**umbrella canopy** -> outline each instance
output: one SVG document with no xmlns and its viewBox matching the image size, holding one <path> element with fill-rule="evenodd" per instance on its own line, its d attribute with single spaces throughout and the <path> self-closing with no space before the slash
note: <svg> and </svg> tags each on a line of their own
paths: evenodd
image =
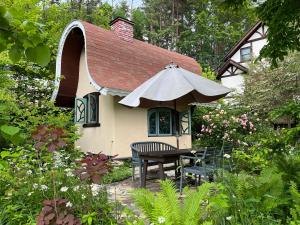
<svg viewBox="0 0 300 225">
<path fill-rule="evenodd" d="M 214 101 L 227 95 L 231 90 L 215 82 L 200 76 L 182 68 L 174 64 L 170 64 L 163 70 L 159 72 L 154 76 L 142 84 L 119 102 L 121 104 L 131 107 L 150 107 L 159 103 L 163 104 L 165 106 L 169 105 L 172 106 L 175 100 L 177 104 L 187 104 L 196 102 L 203 103 Z"/>
</svg>

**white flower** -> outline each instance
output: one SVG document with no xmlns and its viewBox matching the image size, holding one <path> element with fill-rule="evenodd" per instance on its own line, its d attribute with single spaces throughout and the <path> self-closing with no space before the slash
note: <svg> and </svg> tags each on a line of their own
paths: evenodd
<svg viewBox="0 0 300 225">
<path fill-rule="evenodd" d="M 66 204 L 66 208 L 67 207 L 71 208 L 73 206 L 71 202 L 67 202 Z"/>
<path fill-rule="evenodd" d="M 40 187 L 42 191 L 43 190 L 44 191 L 48 189 L 49 188 L 45 185 L 41 185 Z"/>
<path fill-rule="evenodd" d="M 67 177 L 74 177 L 75 175 L 70 171 L 69 170 L 66 174 Z"/>
<path fill-rule="evenodd" d="M 32 173 L 31 169 L 30 171 L 29 169 L 26 173 L 27 175 L 31 175 Z"/>
<path fill-rule="evenodd" d="M 26 195 L 29 196 L 30 196 L 34 193 L 32 192 L 30 192 Z"/>
<path fill-rule="evenodd" d="M 90 185 L 92 193 L 93 196 L 97 196 L 98 195 L 100 190 L 102 186 L 97 184 L 92 184 Z"/>
<path fill-rule="evenodd" d="M 38 188 L 38 184 L 34 183 L 33 185 L 33 189 L 37 189 Z"/>
<path fill-rule="evenodd" d="M 86 197 L 83 193 L 81 197 L 83 201 L 85 198 L 86 200 Z"/>
<path fill-rule="evenodd" d="M 78 191 L 80 187 L 79 186 L 75 186 L 73 189 L 73 191 Z"/>
<path fill-rule="evenodd" d="M 227 219 L 225 220 L 230 221 L 232 218 L 232 216 L 229 216 L 225 218 Z"/>
<path fill-rule="evenodd" d="M 243 142 L 243 145 L 247 146 L 249 145 L 245 142 Z"/>
<path fill-rule="evenodd" d="M 227 158 L 228 159 L 232 157 L 228 154 L 224 154 L 224 158 Z"/>
<path fill-rule="evenodd" d="M 66 192 L 68 189 L 68 187 L 61 187 L 60 191 L 62 192 Z"/>
<path fill-rule="evenodd" d="M 158 223 L 161 224 L 165 223 L 165 218 L 161 216 L 159 217 L 158 218 Z"/>
<path fill-rule="evenodd" d="M 192 150 L 191 153 L 194 154 L 197 152 L 194 150 Z"/>
</svg>

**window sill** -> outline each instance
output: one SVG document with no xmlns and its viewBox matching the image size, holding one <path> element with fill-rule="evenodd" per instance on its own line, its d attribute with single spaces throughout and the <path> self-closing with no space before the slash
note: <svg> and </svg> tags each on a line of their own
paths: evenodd
<svg viewBox="0 0 300 225">
<path fill-rule="evenodd" d="M 100 127 L 100 123 L 92 123 L 88 124 L 83 124 L 83 128 L 94 127 Z"/>
<path fill-rule="evenodd" d="M 177 136 L 173 134 L 157 135 L 149 135 L 148 133 L 148 137 L 164 137 Z"/>
</svg>

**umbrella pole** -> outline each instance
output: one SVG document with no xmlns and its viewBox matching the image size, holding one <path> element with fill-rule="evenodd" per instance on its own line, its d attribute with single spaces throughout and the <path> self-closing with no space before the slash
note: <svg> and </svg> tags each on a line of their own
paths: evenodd
<svg viewBox="0 0 300 225">
<path fill-rule="evenodd" d="M 177 150 L 179 150 L 179 117 L 178 113 L 176 109 L 177 107 L 176 103 L 176 99 L 175 98 L 174 103 L 175 117 L 176 131 L 175 130 L 176 134 L 176 138 Z"/>
</svg>

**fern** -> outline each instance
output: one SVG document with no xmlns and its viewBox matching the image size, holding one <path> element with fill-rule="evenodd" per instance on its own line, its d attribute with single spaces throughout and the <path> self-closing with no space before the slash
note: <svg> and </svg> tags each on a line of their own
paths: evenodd
<svg viewBox="0 0 300 225">
<path fill-rule="evenodd" d="M 133 192 L 133 198 L 138 207 L 139 207 L 148 218 L 152 217 L 151 216 L 154 204 L 155 197 L 154 194 L 149 191 L 145 189 L 138 189 Z"/>
<path fill-rule="evenodd" d="M 213 214 L 224 216 L 227 208 L 227 199 L 219 190 L 219 186 L 213 183 L 206 183 L 202 185 L 195 191 L 185 189 L 184 192 L 186 196 L 183 201 L 179 200 L 177 191 L 174 183 L 169 180 L 161 181 L 161 191 L 154 196 L 150 191 L 143 189 L 138 189 L 133 193 L 134 201 L 150 221 L 152 224 L 179 225 L 194 225 L 203 224 L 207 225 L 212 224 L 212 221 L 217 221 Z"/>
<path fill-rule="evenodd" d="M 300 194 L 298 190 L 297 189 L 297 185 L 293 182 L 291 182 L 291 185 L 289 189 L 290 193 L 292 197 L 293 204 L 293 208 L 290 209 L 290 213 L 292 217 L 289 222 L 290 222 L 290 225 L 299 225 L 300 223 Z"/>
</svg>

